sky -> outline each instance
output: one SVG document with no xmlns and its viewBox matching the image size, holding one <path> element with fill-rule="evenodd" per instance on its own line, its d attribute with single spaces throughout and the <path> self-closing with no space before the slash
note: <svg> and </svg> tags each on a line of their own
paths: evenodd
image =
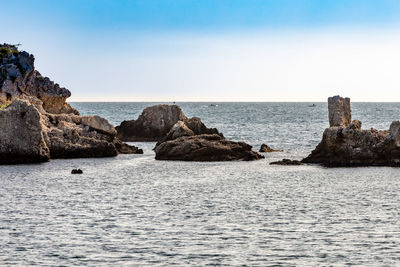
<svg viewBox="0 0 400 267">
<path fill-rule="evenodd" d="M 16 1 L 0 0 L 1 21 L 0 42 L 21 43 L 21 49 L 34 54 L 36 67 L 43 74 L 73 92 L 69 101 L 152 101 L 156 102 L 189 101 L 307 101 L 311 102 L 324 101 L 331 95 L 351 96 L 352 101 L 400 101 L 400 0 L 186 0 L 20 0 Z"/>
</svg>

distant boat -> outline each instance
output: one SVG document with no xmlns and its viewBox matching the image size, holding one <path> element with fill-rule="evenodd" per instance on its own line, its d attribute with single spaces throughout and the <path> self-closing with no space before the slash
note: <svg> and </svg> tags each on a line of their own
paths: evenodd
<svg viewBox="0 0 400 267">
<path fill-rule="evenodd" d="M 310 105 L 308 106 L 310 107 L 316 107 L 316 105 L 314 104 Z"/>
<path fill-rule="evenodd" d="M 210 104 L 209 107 L 218 107 L 218 105 L 216 104 Z"/>
</svg>

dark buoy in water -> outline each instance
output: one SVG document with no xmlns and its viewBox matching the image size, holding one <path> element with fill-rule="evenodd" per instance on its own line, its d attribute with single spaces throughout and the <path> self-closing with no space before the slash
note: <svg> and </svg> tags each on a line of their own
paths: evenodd
<svg viewBox="0 0 400 267">
<path fill-rule="evenodd" d="M 80 169 L 73 169 L 71 172 L 71 174 L 83 174 L 83 171 Z"/>
</svg>

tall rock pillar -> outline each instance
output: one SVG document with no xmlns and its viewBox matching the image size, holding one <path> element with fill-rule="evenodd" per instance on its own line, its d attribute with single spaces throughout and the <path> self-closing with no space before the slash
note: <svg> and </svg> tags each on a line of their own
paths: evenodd
<svg viewBox="0 0 400 267">
<path fill-rule="evenodd" d="M 347 127 L 351 122 L 351 115 L 350 98 L 344 98 L 339 96 L 335 96 L 333 97 L 329 97 L 328 99 L 328 103 L 329 119 L 330 127 Z"/>
</svg>

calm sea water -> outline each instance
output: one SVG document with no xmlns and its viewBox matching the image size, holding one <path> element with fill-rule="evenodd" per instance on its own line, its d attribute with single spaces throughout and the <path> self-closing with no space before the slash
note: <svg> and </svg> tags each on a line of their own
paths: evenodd
<svg viewBox="0 0 400 267">
<path fill-rule="evenodd" d="M 400 168 L 325 168 L 317 166 L 271 166 L 269 162 L 283 158 L 302 159 L 318 144 L 328 123 L 326 103 L 317 103 L 315 108 L 308 107 L 311 103 L 218 103 L 218 107 L 209 107 L 209 103 L 179 103 L 187 116 L 199 116 L 208 127 L 216 127 L 229 139 L 246 141 L 257 149 L 263 142 L 284 152 L 266 154 L 266 159 L 253 162 L 227 162 L 207 163 L 154 161 L 153 143 L 134 143 L 145 150 L 144 155 L 121 155 L 116 158 L 53 160 L 48 163 L 35 165 L 0 166 L 0 266 L 186 266 L 318 266 L 342 265 L 381 266 L 400 265 Z M 393 119 L 400 119 L 400 103 L 352 103 L 353 118 L 362 120 L 364 128 L 387 129 Z M 117 126 L 122 120 L 137 118 L 143 108 L 154 103 L 71 103 L 83 114 L 99 114 Z M 71 168 L 82 168 L 84 175 L 70 175 Z"/>
</svg>

